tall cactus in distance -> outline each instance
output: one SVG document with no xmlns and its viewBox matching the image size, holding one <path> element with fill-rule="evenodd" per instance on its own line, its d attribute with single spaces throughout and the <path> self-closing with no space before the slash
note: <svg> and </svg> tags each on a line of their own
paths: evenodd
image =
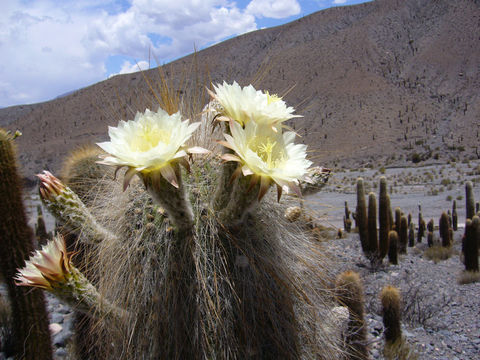
<svg viewBox="0 0 480 360">
<path fill-rule="evenodd" d="M 389 262 L 394 265 L 398 265 L 398 235 L 396 231 L 393 230 L 389 232 L 388 240 L 389 244 L 389 248 L 388 253 Z"/>
<path fill-rule="evenodd" d="M 357 178 L 357 195 L 356 220 L 357 225 L 362 248 L 362 249 L 365 254 L 369 254 L 368 235 L 368 217 L 365 197 L 364 182 L 362 178 Z"/>
<path fill-rule="evenodd" d="M 378 243 L 376 211 L 376 198 L 375 193 L 371 192 L 368 197 L 368 251 L 366 254 L 372 263 L 378 262 Z"/>
<path fill-rule="evenodd" d="M 471 181 L 467 181 L 465 184 L 466 202 L 466 218 L 468 219 L 472 219 L 475 214 L 475 201 L 473 191 L 473 185 Z"/>
<path fill-rule="evenodd" d="M 458 229 L 458 216 L 456 206 L 456 200 L 453 200 L 452 209 L 452 227 L 454 231 L 457 231 Z"/>
<path fill-rule="evenodd" d="M 379 197 L 379 211 L 378 215 L 379 219 L 379 244 L 387 244 L 381 249 L 385 252 L 384 256 L 388 251 L 388 232 L 390 231 L 391 223 L 391 209 L 390 204 L 389 197 L 387 193 L 387 183 L 386 179 L 383 175 L 381 178 L 380 176 Z"/>
<path fill-rule="evenodd" d="M 0 258 L 1 270 L 7 285 L 14 319 L 13 324 L 16 358 L 30 360 L 52 360 L 52 350 L 44 294 L 38 289 L 33 290 L 19 287 L 15 285 L 14 280 L 17 270 L 23 266 L 25 260 L 33 250 L 33 233 L 27 224 L 26 214 L 23 206 L 21 180 L 17 168 L 14 147 L 9 134 L 0 129 L 0 196 L 2 200 L 0 204 L 0 250 Z"/>
<path fill-rule="evenodd" d="M 480 235 L 480 218 L 474 215 L 473 220 L 467 219 L 465 226 L 465 234 L 463 250 L 464 252 L 464 262 L 466 271 L 470 271 L 479 272 L 479 264 L 478 257 L 479 253 Z"/>
<path fill-rule="evenodd" d="M 445 247 L 450 247 L 451 243 L 449 231 L 449 222 L 447 213 L 443 212 L 442 213 L 439 222 L 439 228 L 440 236 L 442 240 L 442 246 Z"/>
<path fill-rule="evenodd" d="M 408 228 L 407 224 L 408 222 L 406 217 L 402 215 L 400 218 L 399 239 L 399 253 L 402 254 L 406 254 L 407 250 L 408 236 Z"/>
</svg>

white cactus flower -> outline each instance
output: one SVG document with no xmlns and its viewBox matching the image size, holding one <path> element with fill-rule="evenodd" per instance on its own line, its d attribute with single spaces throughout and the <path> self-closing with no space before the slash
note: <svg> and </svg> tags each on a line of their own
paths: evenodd
<svg viewBox="0 0 480 360">
<path fill-rule="evenodd" d="M 224 81 L 223 84 L 214 86 L 215 93 L 209 91 L 211 96 L 218 101 L 221 106 L 217 110 L 219 113 L 225 120 L 230 119 L 234 120 L 243 126 L 252 120 L 261 125 L 266 124 L 274 127 L 278 124 L 295 117 L 300 117 L 300 115 L 295 115 L 291 114 L 296 110 L 292 107 L 287 107 L 285 102 L 281 98 L 276 95 L 271 95 L 267 92 L 258 91 L 251 85 L 242 88 L 235 81 L 231 86 Z"/>
<path fill-rule="evenodd" d="M 148 109 L 143 113 L 137 113 L 134 120 L 120 121 L 117 127 L 109 127 L 110 141 L 96 144 L 109 154 L 99 163 L 120 167 L 126 166 L 130 167 L 125 176 L 125 183 L 127 187 L 131 177 L 137 173 L 146 173 L 158 170 L 172 185 L 176 186 L 176 177 L 171 164 L 176 161 L 186 164 L 185 156 L 189 153 L 204 153 L 208 151 L 197 147 L 188 148 L 184 145 L 201 123 L 189 124 L 188 120 L 182 121 L 180 112 L 170 115 L 160 108 L 157 112 L 153 112 Z"/>
<path fill-rule="evenodd" d="M 248 122 L 244 129 L 238 122 L 230 121 L 231 135 L 224 134 L 226 141 L 221 142 L 224 146 L 233 150 L 235 154 L 225 154 L 221 157 L 226 161 L 234 161 L 239 162 L 241 166 L 235 175 L 238 176 L 241 170 L 244 176 L 253 175 L 253 182 L 261 181 L 259 200 L 263 197 L 272 182 L 276 182 L 279 199 L 283 190 L 287 192 L 290 188 L 300 196 L 299 182 L 306 174 L 312 162 L 306 159 L 306 145 L 294 144 L 295 133 L 291 132 L 272 131 L 271 125 L 258 125 L 255 121 Z"/>
<path fill-rule="evenodd" d="M 16 285 L 25 286 L 31 286 L 51 290 L 58 283 L 65 282 L 68 275 L 71 269 L 70 258 L 71 260 L 71 254 L 67 252 L 63 237 L 58 236 L 44 245 L 41 250 L 37 250 L 31 258 L 26 263 L 24 268 L 18 270 L 18 273 L 14 279 L 18 281 Z"/>
</svg>

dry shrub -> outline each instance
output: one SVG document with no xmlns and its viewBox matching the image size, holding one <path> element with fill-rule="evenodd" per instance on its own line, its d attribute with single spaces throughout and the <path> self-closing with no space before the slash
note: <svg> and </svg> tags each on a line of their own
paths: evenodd
<svg viewBox="0 0 480 360">
<path fill-rule="evenodd" d="M 458 283 L 461 284 L 468 284 L 478 282 L 480 281 L 480 272 L 472 271 L 462 271 L 458 279 Z"/>
<path fill-rule="evenodd" d="M 445 247 L 438 245 L 434 245 L 434 246 L 427 248 L 424 252 L 424 256 L 428 259 L 434 261 L 434 263 L 438 263 L 439 261 L 446 260 L 456 253 L 452 247 Z"/>
</svg>

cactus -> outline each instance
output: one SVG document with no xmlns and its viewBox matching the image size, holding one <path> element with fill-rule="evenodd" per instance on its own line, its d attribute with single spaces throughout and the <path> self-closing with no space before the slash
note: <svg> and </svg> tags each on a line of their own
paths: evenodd
<svg viewBox="0 0 480 360">
<path fill-rule="evenodd" d="M 42 181 L 40 190 L 46 207 L 68 226 L 68 230 L 78 236 L 78 244 L 91 244 L 92 270 L 97 281 L 89 287 L 109 302 L 109 309 L 124 309 L 129 316 L 115 316 L 116 322 L 101 316 L 91 334 L 100 350 L 111 359 L 172 358 L 198 359 L 213 358 L 274 358 L 287 359 L 310 358 L 330 359 L 339 357 L 337 344 L 329 335 L 333 325 L 317 326 L 319 312 L 328 312 L 331 304 L 320 290 L 325 277 L 318 273 L 321 263 L 312 234 L 305 231 L 301 221 L 289 222 L 283 215 L 293 200 L 278 201 L 287 187 L 298 195 L 302 176 L 292 179 L 290 174 L 281 174 L 285 179 L 260 172 L 232 144 L 237 134 L 257 126 L 249 116 L 244 124 L 234 120 L 219 125 L 211 119 L 195 125 L 187 125 L 174 110 L 165 115 L 161 112 L 136 115 L 139 120 L 147 121 L 168 116 L 182 132 L 199 126 L 198 138 L 191 137 L 194 147 L 186 143 L 172 152 L 164 163 L 160 156 L 146 158 L 145 154 L 124 160 L 122 151 L 131 143 L 114 146 L 115 134 L 128 131 L 121 122 L 111 133 L 112 142 L 99 144 L 113 156 L 104 157 L 103 164 L 128 167 L 121 181 L 102 178 L 104 183 L 90 200 L 82 201 L 82 197 L 48 173 L 40 176 Z M 268 136 L 255 139 L 259 142 L 257 151 L 270 166 L 277 164 L 275 146 L 293 139 L 293 133 L 282 134 L 281 124 L 273 123 L 263 129 Z M 184 155 L 189 151 L 198 151 L 199 146 L 210 149 L 212 154 L 192 162 Z M 148 132 L 142 139 L 134 138 L 134 144 L 150 145 L 148 140 L 165 137 L 154 128 L 153 136 Z M 222 133 L 227 135 L 221 144 L 235 151 L 222 150 L 214 140 L 221 138 Z M 277 185 L 277 200 L 268 191 L 271 185 Z M 142 124 L 128 121 L 142 132 L 146 131 Z M 297 166 L 308 168 L 310 162 L 304 159 Z"/>
<path fill-rule="evenodd" d="M 472 219 L 475 214 L 475 201 L 473 191 L 473 187 L 472 182 L 468 181 L 465 183 L 466 203 L 466 219 Z"/>
<path fill-rule="evenodd" d="M 432 219 L 431 218 L 427 225 L 427 229 L 429 232 L 433 232 L 434 230 L 434 220 Z"/>
<path fill-rule="evenodd" d="M 372 263 L 378 261 L 378 244 L 376 215 L 376 198 L 374 193 L 370 193 L 368 199 L 368 247 L 367 258 L 369 258 Z"/>
<path fill-rule="evenodd" d="M 408 221 L 408 225 L 410 228 L 410 224 L 412 223 L 412 216 L 410 212 L 408 215 L 408 219 L 407 217 Z"/>
<path fill-rule="evenodd" d="M 428 247 L 432 247 L 433 245 L 433 233 L 432 231 L 428 231 L 427 234 L 427 243 Z"/>
<path fill-rule="evenodd" d="M 402 213 L 400 208 L 398 207 L 396 207 L 394 212 L 395 214 L 395 226 L 394 230 L 398 232 L 400 232 L 400 225 Z"/>
<path fill-rule="evenodd" d="M 478 247 L 480 243 L 480 218 L 474 215 L 473 220 L 468 219 L 465 226 L 464 253 L 464 262 L 466 271 L 473 271 L 478 272 L 479 270 L 478 254 L 479 250 Z"/>
<path fill-rule="evenodd" d="M 390 231 L 391 223 L 391 211 L 390 207 L 389 198 L 387 194 L 387 184 L 386 179 L 383 175 L 380 179 L 379 194 L 379 211 L 378 215 L 379 219 L 379 240 L 380 244 L 388 244 L 388 232 Z"/>
<path fill-rule="evenodd" d="M 2 200 L 0 204 L 0 252 L 1 271 L 7 285 L 13 316 L 13 326 L 16 356 L 20 359 L 44 360 L 52 359 L 52 350 L 44 295 L 39 289 L 34 290 L 17 287 L 14 282 L 14 276 L 18 268 L 22 267 L 25 259 L 33 250 L 33 232 L 28 226 L 25 212 L 22 201 L 21 179 L 18 174 L 15 156 L 15 151 L 9 134 L 0 129 L 0 196 Z"/>
<path fill-rule="evenodd" d="M 363 285 L 359 275 L 353 271 L 347 271 L 342 273 L 337 277 L 336 284 L 336 291 L 339 302 L 348 308 L 349 314 L 348 328 L 345 341 L 351 349 L 349 352 L 349 359 L 368 359 L 369 357 L 367 342 L 367 331 L 365 319 L 364 302 L 365 302 L 364 297 Z"/>
<path fill-rule="evenodd" d="M 450 227 L 449 226 L 448 216 L 444 211 L 441 215 L 439 222 L 439 228 L 440 236 L 442 240 L 442 246 L 445 247 L 450 247 L 451 243 L 449 231 Z"/>
<path fill-rule="evenodd" d="M 424 220 L 422 217 L 420 224 L 419 222 L 417 237 L 417 242 L 420 243 L 422 242 L 422 238 L 425 237 L 426 225 Z"/>
<path fill-rule="evenodd" d="M 351 231 L 352 222 L 350 218 L 351 211 L 349 210 L 347 201 L 346 200 L 344 204 L 345 208 L 345 214 L 343 218 L 344 226 L 345 232 L 346 230 L 349 234 Z"/>
<path fill-rule="evenodd" d="M 364 183 L 362 178 L 357 178 L 357 198 L 356 217 L 355 217 L 358 228 L 362 249 L 365 254 L 369 254 L 368 235 L 368 223 L 367 210 L 365 198 Z"/>
<path fill-rule="evenodd" d="M 456 207 L 456 200 L 453 200 L 452 209 L 452 227 L 454 231 L 457 231 L 458 229 L 458 217 Z"/>
<path fill-rule="evenodd" d="M 398 235 L 396 231 L 393 230 L 389 232 L 388 243 L 389 241 L 389 247 L 388 254 L 389 262 L 394 265 L 398 265 Z"/>
<path fill-rule="evenodd" d="M 408 236 L 407 219 L 405 216 L 401 216 L 400 220 L 399 239 L 399 253 L 402 254 L 406 254 L 407 250 Z"/>
<path fill-rule="evenodd" d="M 382 308 L 384 329 L 384 334 L 387 346 L 395 343 L 401 341 L 402 337 L 401 326 L 401 299 L 399 290 L 396 287 L 388 285 L 383 288 L 380 295 L 380 299 L 382 304 Z"/>
<path fill-rule="evenodd" d="M 408 245 L 409 247 L 413 247 L 415 244 L 415 225 L 412 223 L 411 222 L 409 226 L 408 237 Z"/>
</svg>

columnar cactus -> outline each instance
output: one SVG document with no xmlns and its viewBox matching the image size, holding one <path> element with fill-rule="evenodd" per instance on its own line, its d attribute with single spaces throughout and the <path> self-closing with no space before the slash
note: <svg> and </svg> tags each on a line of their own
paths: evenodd
<svg viewBox="0 0 480 360">
<path fill-rule="evenodd" d="M 368 236 L 368 217 L 365 197 L 364 182 L 362 178 L 357 178 L 357 195 L 356 220 L 357 225 L 362 248 L 362 249 L 365 254 L 369 253 Z"/>
<path fill-rule="evenodd" d="M 14 320 L 13 325 L 16 357 L 20 359 L 45 360 L 52 359 L 52 353 L 50 336 L 44 296 L 41 291 L 22 288 L 15 285 L 14 277 L 18 269 L 24 265 L 24 260 L 33 250 L 33 231 L 28 227 L 26 215 L 22 200 L 22 193 L 21 180 L 17 168 L 14 148 L 11 137 L 8 133 L 0 129 L 0 196 L 2 200 L 0 204 L 0 269 L 7 285 Z"/>
<path fill-rule="evenodd" d="M 98 339 L 97 344 L 110 359 L 163 358 L 181 359 L 230 358 L 335 358 L 338 354 L 336 343 L 329 337 L 331 326 L 320 322 L 328 318 L 317 314 L 329 311 L 327 299 L 319 293 L 321 277 L 314 273 L 319 267 L 319 258 L 310 251 L 315 246 L 311 234 L 284 218 L 286 204 L 278 203 L 283 193 L 292 192 L 300 196 L 300 181 L 315 183 L 325 171 L 309 169 L 311 162 L 306 159 L 306 146 L 293 143 L 296 134 L 284 130 L 281 123 L 296 116 L 279 97 L 258 91 L 251 86 L 227 85 L 214 86 L 212 117 L 201 123 L 189 124 L 177 110 L 138 113 L 134 121 L 120 122 L 118 127 L 108 129 L 111 141 L 99 144 L 107 153 L 101 163 L 119 168 L 127 167 L 122 183 L 112 180 L 93 199 L 92 204 L 86 204 L 68 187 L 48 173 L 41 175 L 41 192 L 45 205 L 78 236 L 78 242 L 92 244 L 96 284 L 91 284 L 105 302 L 97 312 L 106 309 L 111 316 L 103 316 L 94 332 Z M 277 188 L 276 200 L 268 192 L 273 184 Z M 199 127 L 202 134 L 193 133 Z M 225 140 L 217 142 L 223 134 Z"/>
<path fill-rule="evenodd" d="M 384 334 L 387 345 L 395 343 L 401 340 L 402 336 L 401 325 L 401 299 L 399 290 L 396 287 L 388 285 L 389 286 L 384 287 L 380 295 L 380 299 L 382 304 L 382 308 L 384 328 Z"/>
<path fill-rule="evenodd" d="M 475 214 L 475 201 L 473 191 L 473 187 L 472 182 L 468 181 L 465 183 L 466 203 L 466 218 L 468 219 L 472 219 Z"/>
<path fill-rule="evenodd" d="M 345 341 L 351 349 L 349 352 L 349 359 L 368 359 L 369 355 L 367 343 L 367 331 L 365 319 L 364 298 L 363 284 L 358 273 L 351 271 L 342 272 L 337 278 L 336 283 L 336 291 L 339 302 L 348 308 L 349 312 L 349 317 L 348 328 Z"/>
<path fill-rule="evenodd" d="M 453 200 L 452 209 L 452 227 L 454 231 L 457 231 L 458 229 L 458 216 L 456 208 L 456 200 Z"/>
<path fill-rule="evenodd" d="M 478 260 L 480 239 L 480 218 L 474 215 L 473 220 L 467 219 L 465 228 L 464 251 L 464 255 L 465 271 L 479 271 L 479 264 Z"/>
<path fill-rule="evenodd" d="M 389 241 L 389 247 L 388 254 L 389 262 L 394 265 L 398 265 L 398 235 L 396 231 L 393 230 L 389 232 L 388 243 Z"/>
<path fill-rule="evenodd" d="M 439 222 L 439 228 L 440 236 L 442 240 L 442 246 L 445 247 L 450 247 L 451 243 L 449 231 L 449 225 L 448 216 L 444 211 L 441 215 Z"/>
<path fill-rule="evenodd" d="M 408 234 L 407 222 L 407 218 L 405 216 L 401 216 L 400 220 L 399 237 L 399 253 L 402 254 L 406 254 L 407 250 Z"/>
<path fill-rule="evenodd" d="M 380 243 L 388 244 L 388 233 L 390 230 L 391 224 L 390 213 L 391 211 L 387 191 L 387 184 L 386 179 L 383 175 L 380 179 L 379 194 L 379 239 Z"/>
<path fill-rule="evenodd" d="M 408 245 L 409 247 L 413 247 L 415 244 L 415 226 L 413 222 L 412 221 L 409 225 L 408 236 Z"/>
<path fill-rule="evenodd" d="M 367 256 L 372 263 L 377 261 L 379 256 L 378 251 L 379 251 L 378 244 L 377 227 L 376 198 L 374 193 L 370 193 L 368 199 L 368 249 Z"/>
</svg>

